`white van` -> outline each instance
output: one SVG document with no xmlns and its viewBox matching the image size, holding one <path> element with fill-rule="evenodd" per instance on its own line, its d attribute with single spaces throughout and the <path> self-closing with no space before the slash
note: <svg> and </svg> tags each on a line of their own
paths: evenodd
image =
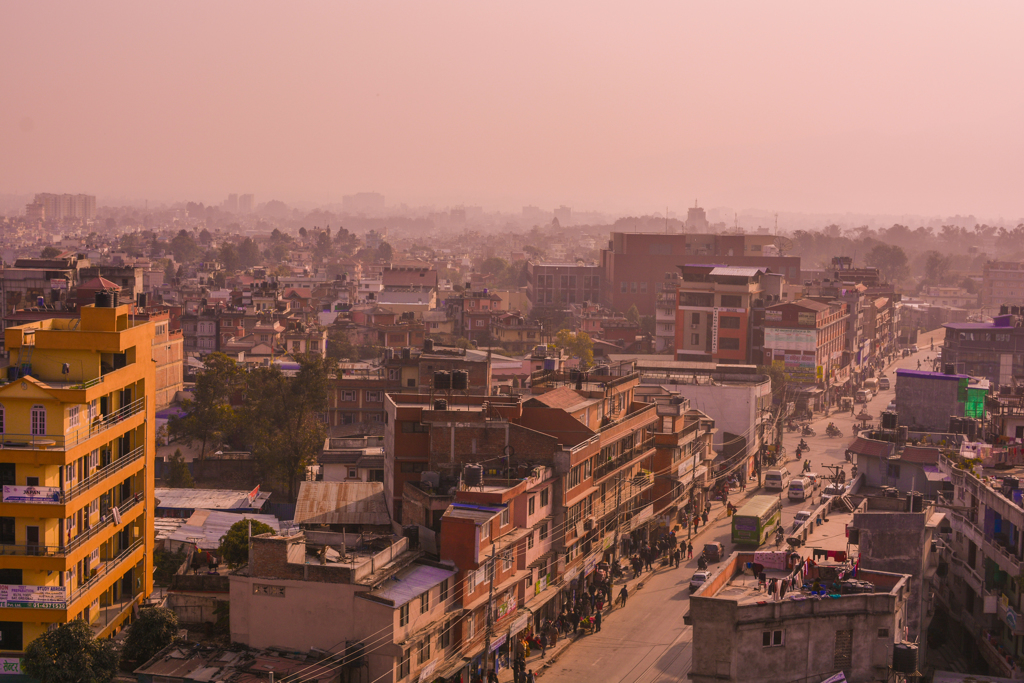
<svg viewBox="0 0 1024 683">
<path fill-rule="evenodd" d="M 879 389 L 886 391 L 890 389 L 891 385 L 888 377 L 880 377 L 878 383 Z"/>
<path fill-rule="evenodd" d="M 765 474 L 763 482 L 763 489 L 768 490 L 783 491 L 790 480 L 791 475 L 787 468 L 783 468 L 770 470 Z"/>
<path fill-rule="evenodd" d="M 809 479 L 803 477 L 792 479 L 789 484 L 788 497 L 790 501 L 804 501 L 812 495 L 812 485 Z"/>
</svg>

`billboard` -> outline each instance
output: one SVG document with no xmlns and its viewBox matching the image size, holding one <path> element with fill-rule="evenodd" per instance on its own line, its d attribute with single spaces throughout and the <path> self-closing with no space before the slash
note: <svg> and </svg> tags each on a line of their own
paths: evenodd
<svg viewBox="0 0 1024 683">
<path fill-rule="evenodd" d="M 0 584 L 0 607 L 7 608 L 65 609 L 66 595 L 65 587 L 59 586 L 41 586 Z"/>
<path fill-rule="evenodd" d="M 764 348 L 780 351 L 804 351 L 815 352 L 817 347 L 817 330 L 811 330 L 784 328 L 769 328 L 765 328 Z"/>
<path fill-rule="evenodd" d="M 19 486 L 3 485 L 3 503 L 59 504 L 60 500 L 60 489 L 56 487 L 34 486 Z"/>
</svg>

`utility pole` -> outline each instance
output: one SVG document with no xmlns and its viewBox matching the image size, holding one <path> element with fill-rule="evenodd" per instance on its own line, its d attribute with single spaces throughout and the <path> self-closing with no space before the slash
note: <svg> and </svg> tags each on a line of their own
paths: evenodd
<svg viewBox="0 0 1024 683">
<path fill-rule="evenodd" d="M 494 591 L 494 576 L 495 544 L 492 543 L 491 547 L 492 551 L 489 561 L 490 565 L 489 578 L 489 593 L 486 616 L 485 649 L 483 660 L 484 668 L 484 677 L 486 677 L 488 672 L 488 666 L 491 654 L 490 648 L 491 640 L 491 632 L 493 617 L 492 611 Z"/>
<path fill-rule="evenodd" d="M 615 551 L 614 556 L 617 564 L 620 558 L 619 535 L 621 524 L 621 505 L 622 501 L 621 494 L 621 488 L 623 473 L 619 472 L 616 476 L 616 511 L 615 544 Z"/>
</svg>

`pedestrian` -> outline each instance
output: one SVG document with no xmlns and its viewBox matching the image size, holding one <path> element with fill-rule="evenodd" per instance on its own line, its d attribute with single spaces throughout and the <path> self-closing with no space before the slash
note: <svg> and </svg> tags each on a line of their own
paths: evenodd
<svg viewBox="0 0 1024 683">
<path fill-rule="evenodd" d="M 488 673 L 488 683 L 500 683 L 496 672 L 492 668 Z"/>
<path fill-rule="evenodd" d="M 532 668 L 527 675 L 526 678 L 526 683 L 536 683 L 536 678 L 532 670 Z"/>
<path fill-rule="evenodd" d="M 688 542 L 687 545 L 687 549 L 688 559 L 692 559 L 693 557 L 693 546 L 692 542 Z"/>
<path fill-rule="evenodd" d="M 600 632 L 601 628 L 602 616 L 599 610 L 595 615 L 594 620 L 595 628 L 595 632 Z"/>
<path fill-rule="evenodd" d="M 546 633 L 542 632 L 540 637 L 541 659 L 545 657 L 547 646 L 548 648 L 548 638 Z"/>
<path fill-rule="evenodd" d="M 619 597 L 621 601 L 622 605 L 620 606 L 625 607 L 628 596 L 628 592 L 627 585 L 623 585 L 619 593 Z"/>
<path fill-rule="evenodd" d="M 610 578 L 605 582 L 605 602 L 610 605 L 612 600 L 612 582 Z"/>
<path fill-rule="evenodd" d="M 708 512 L 705 512 L 702 516 L 702 520 L 703 524 L 707 525 L 709 520 L 709 516 Z"/>
<path fill-rule="evenodd" d="M 680 558 L 681 552 L 677 549 L 675 549 L 672 554 L 672 561 L 675 568 L 678 568 L 680 563 Z"/>
</svg>

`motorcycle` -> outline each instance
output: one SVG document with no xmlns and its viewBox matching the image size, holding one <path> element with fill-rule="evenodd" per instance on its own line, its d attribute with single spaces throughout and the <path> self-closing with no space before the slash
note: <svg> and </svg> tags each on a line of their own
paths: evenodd
<svg viewBox="0 0 1024 683">
<path fill-rule="evenodd" d="M 798 447 L 795 452 L 797 460 L 801 460 L 803 455 L 801 449 Z"/>
<path fill-rule="evenodd" d="M 826 435 L 831 438 L 834 437 L 842 437 L 843 435 L 841 431 L 836 427 L 830 425 L 826 430 Z"/>
<path fill-rule="evenodd" d="M 798 445 L 798 446 L 801 450 L 805 451 L 809 450 L 809 446 L 802 437 Z"/>
<path fill-rule="evenodd" d="M 807 436 L 811 437 L 816 436 L 815 430 L 808 425 L 803 426 L 801 436 Z"/>
</svg>

